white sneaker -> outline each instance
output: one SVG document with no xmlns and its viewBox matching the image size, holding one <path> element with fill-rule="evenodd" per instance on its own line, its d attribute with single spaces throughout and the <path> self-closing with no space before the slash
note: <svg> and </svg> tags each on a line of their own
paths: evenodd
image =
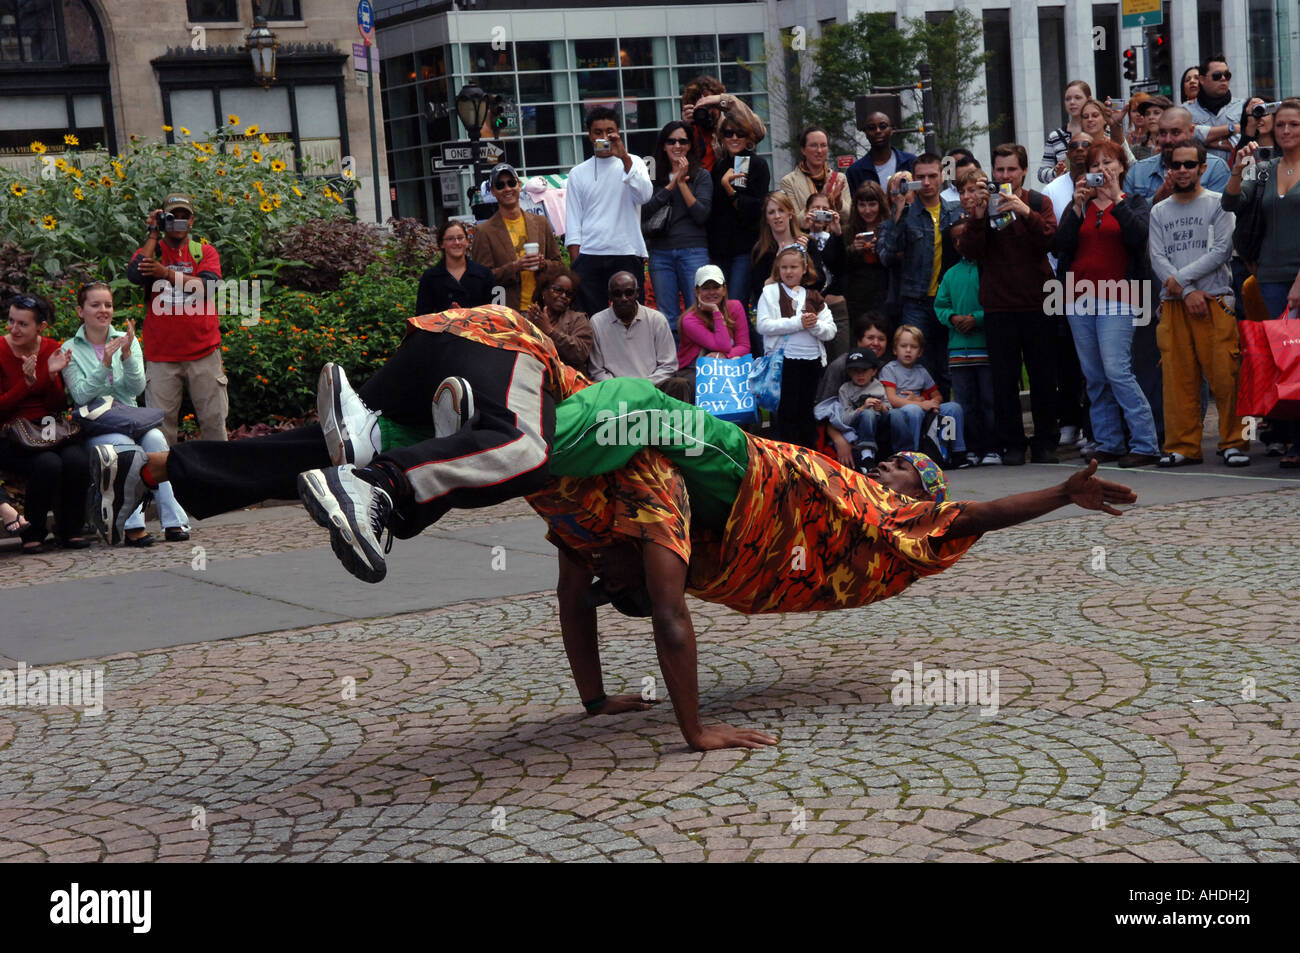
<svg viewBox="0 0 1300 953">
<path fill-rule="evenodd" d="M 367 407 L 349 383 L 342 367 L 328 362 L 322 369 L 318 380 L 317 411 L 332 463 L 338 467 L 350 462 L 359 468 L 367 465 L 381 450 L 373 436 L 380 413 Z"/>
<path fill-rule="evenodd" d="M 392 547 L 392 501 L 388 493 L 359 477 L 352 466 L 307 471 L 298 476 L 297 484 L 300 498 L 316 523 L 330 531 L 333 551 L 350 573 L 365 582 L 377 583 L 386 576 L 385 556 Z M 387 529 L 387 541 L 382 540 Z"/>
<path fill-rule="evenodd" d="M 996 452 L 988 452 L 979 460 L 979 465 L 983 466 L 996 465 L 1001 465 L 1002 462 L 1000 454 Z"/>
<path fill-rule="evenodd" d="M 1059 446 L 1066 446 L 1075 445 L 1079 438 L 1080 434 L 1080 428 L 1072 425 L 1068 425 L 1061 428 Z"/>
<path fill-rule="evenodd" d="M 148 498 L 150 491 L 140 475 L 147 462 L 145 451 L 138 446 L 116 448 L 110 445 L 100 445 L 90 455 L 90 487 L 87 499 L 87 517 L 105 542 L 115 546 L 124 539 L 126 519 Z"/>
<path fill-rule="evenodd" d="M 444 379 L 435 392 L 431 412 L 436 437 L 444 437 L 459 431 L 468 425 L 474 414 L 474 403 L 471 384 L 462 377 L 451 376 Z"/>
</svg>

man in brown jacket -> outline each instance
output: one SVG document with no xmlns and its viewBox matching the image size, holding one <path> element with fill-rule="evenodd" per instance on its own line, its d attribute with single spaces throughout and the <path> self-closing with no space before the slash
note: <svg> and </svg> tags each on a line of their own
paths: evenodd
<svg viewBox="0 0 1300 953">
<path fill-rule="evenodd" d="M 537 272 L 546 262 L 561 262 L 558 243 L 544 215 L 526 214 L 520 207 L 520 181 L 515 169 L 507 163 L 500 163 L 492 169 L 489 178 L 489 186 L 499 205 L 498 211 L 489 219 L 476 227 L 474 240 L 470 250 L 470 258 L 492 269 L 496 284 L 505 290 L 504 306 L 525 313 L 533 301 Z M 538 245 L 535 253 L 526 255 L 525 246 L 531 244 Z"/>
<path fill-rule="evenodd" d="M 1045 282 L 1054 277 L 1047 255 L 1055 243 L 1056 219 L 1052 204 L 1042 194 L 1023 188 L 1028 162 L 1024 146 L 1006 143 L 994 149 L 994 176 L 998 184 L 1010 183 L 1011 195 L 1001 195 L 997 211 L 990 217 L 987 194 L 978 199 L 969 224 L 956 243 L 961 255 L 979 263 L 981 270 L 979 299 L 984 311 L 984 324 L 993 379 L 995 427 L 1004 465 L 1024 465 L 1026 442 L 1030 443 L 1033 463 L 1058 463 L 1055 451 L 1059 437 L 1056 415 L 1056 317 L 1044 315 Z M 1032 441 L 1026 441 L 1019 401 L 1019 382 L 1022 355 L 1028 373 L 1034 433 Z M 1009 223 L 1002 217 L 1009 212 L 1015 215 Z"/>
</svg>

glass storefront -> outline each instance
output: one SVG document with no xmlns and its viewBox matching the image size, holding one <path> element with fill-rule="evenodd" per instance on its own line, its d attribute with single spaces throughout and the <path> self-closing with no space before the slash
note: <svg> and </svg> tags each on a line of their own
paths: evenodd
<svg viewBox="0 0 1300 953">
<path fill-rule="evenodd" d="M 687 81 L 702 73 L 720 77 L 729 91 L 745 100 L 767 122 L 769 118 L 763 39 L 761 33 L 567 39 L 537 39 L 501 44 L 451 44 L 383 60 L 382 77 L 391 182 L 397 193 L 397 215 L 436 222 L 465 210 L 464 189 L 469 183 L 468 173 L 437 168 L 438 143 L 467 138 L 454 112 L 454 95 L 469 81 L 515 105 L 497 142 L 524 176 L 564 174 L 590 154 L 583 124 L 584 112 L 597 105 L 613 106 L 623 117 L 622 126 L 630 151 L 643 156 L 651 155 L 660 127 L 680 115 L 680 91 Z M 771 162 L 770 141 L 765 140 L 758 149 Z"/>
</svg>

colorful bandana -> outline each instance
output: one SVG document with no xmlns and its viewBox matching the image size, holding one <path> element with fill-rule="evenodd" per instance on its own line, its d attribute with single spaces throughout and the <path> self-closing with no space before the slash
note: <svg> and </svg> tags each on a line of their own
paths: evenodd
<svg viewBox="0 0 1300 953">
<path fill-rule="evenodd" d="M 918 472 L 925 489 L 929 491 L 935 503 L 942 503 L 946 501 L 947 491 L 946 477 L 942 471 L 928 455 L 919 452 L 907 451 L 896 453 L 892 456 L 904 458 L 913 464 Z"/>
</svg>

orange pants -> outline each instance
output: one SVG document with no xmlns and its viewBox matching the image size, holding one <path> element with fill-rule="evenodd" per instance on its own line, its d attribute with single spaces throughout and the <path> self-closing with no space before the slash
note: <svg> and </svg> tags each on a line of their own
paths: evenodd
<svg viewBox="0 0 1300 953">
<path fill-rule="evenodd" d="M 1201 458 L 1202 415 L 1200 396 L 1202 374 L 1209 382 L 1219 416 L 1219 450 L 1230 448 L 1247 449 L 1249 444 L 1243 435 L 1243 424 L 1236 411 L 1236 403 L 1240 357 L 1238 333 L 1235 317 L 1212 297 L 1208 302 L 1209 316 L 1198 318 L 1189 316 L 1183 301 L 1163 301 L 1156 336 L 1162 358 L 1165 434 L 1165 453 L 1177 452 L 1194 459 Z"/>
</svg>

